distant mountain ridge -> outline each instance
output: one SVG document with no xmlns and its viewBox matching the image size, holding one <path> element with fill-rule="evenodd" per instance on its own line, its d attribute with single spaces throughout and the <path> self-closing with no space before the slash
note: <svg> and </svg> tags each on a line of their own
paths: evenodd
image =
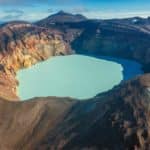
<svg viewBox="0 0 150 150">
<path fill-rule="evenodd" d="M 145 74 L 128 81 L 124 82 L 107 92 L 98 94 L 98 95 L 86 101 L 80 101 L 76 99 L 49 97 L 34 98 L 31 100 L 21 102 L 17 96 L 17 92 L 16 88 L 19 84 L 16 78 L 16 71 L 23 68 L 27 67 L 51 57 L 59 55 L 68 55 L 74 53 L 88 55 L 104 55 L 125 58 L 135 60 L 142 64 L 144 71 L 150 73 L 150 37 L 149 22 L 147 19 L 137 18 L 105 20 L 89 20 L 80 15 L 74 15 L 62 12 L 60 12 L 33 24 L 26 22 L 11 22 L 3 24 L 0 28 L 0 149 L 5 150 L 82 150 L 149 150 L 150 148 L 150 86 L 150 74 Z M 111 74 L 105 76 L 107 80 Z"/>
<path fill-rule="evenodd" d="M 88 19 L 84 16 L 79 14 L 73 14 L 62 11 L 59 11 L 58 13 L 51 15 L 43 20 L 38 22 L 39 24 L 43 23 L 44 24 L 51 24 L 60 23 L 75 22 L 79 22 L 87 20 Z"/>
<path fill-rule="evenodd" d="M 57 21 L 53 24 L 51 21 L 57 16 L 62 16 L 67 14 L 69 13 L 59 12 L 44 19 L 36 23 L 35 24 L 41 27 L 47 28 L 50 29 L 55 29 L 61 32 L 64 36 L 65 41 L 66 41 L 71 45 L 72 49 L 76 51 L 76 53 L 85 54 L 101 55 L 114 56 L 126 58 L 131 59 L 138 61 L 143 64 L 143 67 L 145 72 L 149 72 L 150 70 L 150 58 L 149 60 L 150 54 L 150 42 L 149 44 L 150 36 L 150 18 L 133 17 L 129 18 L 117 19 L 98 20 L 88 19 L 83 19 L 82 21 L 76 22 L 71 22 L 71 20 L 66 22 L 65 18 L 61 17 L 61 21 Z M 73 15 L 69 14 L 70 17 L 70 15 L 76 17 Z"/>
<path fill-rule="evenodd" d="M 18 20 L 20 21 L 15 20 L 17 21 L 4 22 L 0 22 L 0 27 L 4 27 L 9 25 L 9 26 L 17 24 L 32 24 L 30 22 L 26 21 L 22 21 Z"/>
</svg>

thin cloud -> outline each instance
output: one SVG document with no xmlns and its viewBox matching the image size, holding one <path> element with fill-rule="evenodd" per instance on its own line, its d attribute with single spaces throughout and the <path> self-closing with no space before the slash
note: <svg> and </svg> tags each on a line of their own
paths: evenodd
<svg viewBox="0 0 150 150">
<path fill-rule="evenodd" d="M 10 13 L 21 14 L 21 16 L 24 12 L 25 11 L 14 9 L 9 9 L 11 10 L 7 10 L 3 11 L 6 13 Z"/>
<path fill-rule="evenodd" d="M 1 20 L 6 21 L 14 20 L 19 19 L 24 15 L 24 12 L 21 10 L 13 9 L 9 9 L 11 10 L 6 10 L 2 12 L 1 13 L 1 18 L 0 16 Z"/>
<path fill-rule="evenodd" d="M 51 8 L 50 7 L 47 11 L 47 13 L 53 13 L 57 11 Z"/>
<path fill-rule="evenodd" d="M 56 5 L 61 4 L 70 4 L 76 1 L 74 0 L 0 0 L 0 5 L 2 6 L 6 6 L 4 5 L 9 6 L 23 5 L 22 6 L 26 5 L 31 6 L 32 4 L 32 6 L 36 5 L 45 4 L 50 4 L 48 5 L 52 4 L 50 5 L 54 4 L 58 4 Z"/>
<path fill-rule="evenodd" d="M 127 11 L 117 13 L 119 12 L 116 11 L 102 11 L 96 10 L 98 11 L 93 11 L 85 12 L 82 14 L 89 17 L 90 18 L 101 19 L 105 19 L 120 18 L 124 18 L 133 17 L 137 16 L 146 18 L 146 17 L 150 16 L 150 11 L 131 11 L 125 12 Z"/>
<path fill-rule="evenodd" d="M 81 7 L 77 7 L 70 10 L 70 12 L 75 13 L 87 13 L 91 11 L 87 8 L 80 6 Z"/>
<path fill-rule="evenodd" d="M 99 10 L 89 9 L 85 7 L 80 6 L 78 7 L 72 8 L 68 8 L 64 9 L 64 11 L 69 12 L 75 14 L 81 14 L 87 17 L 87 18 L 102 19 L 120 18 L 125 18 L 138 16 L 141 17 L 146 17 L 150 16 L 150 12 L 149 10 L 145 11 L 118 11 L 120 12 L 116 11 L 106 10 L 105 11 Z M 57 8 L 41 9 L 42 10 L 36 9 L 22 9 L 24 10 L 23 12 L 21 8 L 19 9 L 14 9 L 0 10 L 0 21 L 5 21 L 20 20 L 31 21 L 35 21 L 40 20 L 47 17 L 48 16 L 57 12 L 61 10 Z"/>
<path fill-rule="evenodd" d="M 13 15 L 9 14 L 11 15 L 7 15 L 1 18 L 3 19 L 1 20 L 5 21 L 18 20 L 18 18 L 22 17 L 19 15 Z"/>
</svg>

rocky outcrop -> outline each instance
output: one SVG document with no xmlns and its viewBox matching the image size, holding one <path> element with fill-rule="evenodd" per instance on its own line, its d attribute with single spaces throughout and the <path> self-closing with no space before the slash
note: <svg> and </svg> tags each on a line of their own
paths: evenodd
<svg viewBox="0 0 150 150">
<path fill-rule="evenodd" d="M 0 136 L 0 149 L 7 150 L 13 150 L 20 149 L 29 150 L 35 148 L 36 143 L 42 141 L 42 139 L 46 136 L 47 132 L 47 130 L 53 130 L 53 128 L 59 124 L 64 117 L 65 115 L 75 102 L 74 102 L 70 100 L 64 100 L 60 101 L 56 98 L 40 98 L 37 100 L 33 100 L 25 102 L 11 102 L 0 100 Z M 43 149 L 39 147 L 38 147 L 36 148 Z"/>
<path fill-rule="evenodd" d="M 64 35 L 65 40 L 71 45 L 72 49 L 74 49 L 76 53 L 82 54 L 93 55 L 103 55 L 119 57 L 130 59 L 133 59 L 143 64 L 143 68 L 145 72 L 150 72 L 150 58 L 149 60 L 150 52 L 150 19 L 148 18 L 146 19 L 138 17 L 134 17 L 132 18 L 122 19 L 100 20 L 85 20 L 78 22 L 58 22 L 54 24 L 51 24 L 48 19 L 40 20 L 42 21 L 35 23 L 39 26 L 45 27 L 51 29 L 56 29 L 63 33 Z"/>
<path fill-rule="evenodd" d="M 59 11 L 58 13 L 51 15 L 48 17 L 42 20 L 37 22 L 37 24 L 44 26 L 54 25 L 58 23 L 63 23 L 61 24 L 71 22 L 73 23 L 80 22 L 87 20 L 88 19 L 84 16 L 80 14 L 73 14 L 62 11 Z"/>
<path fill-rule="evenodd" d="M 79 14 L 73 14 L 62 11 L 59 11 L 58 13 L 51 15 L 46 18 L 35 23 L 38 26 L 46 28 L 53 30 L 56 30 L 62 33 L 66 42 L 70 43 L 69 44 L 81 34 L 85 27 L 86 26 L 79 25 L 82 24 L 84 21 L 85 23 L 88 19 L 84 16 Z"/>
<path fill-rule="evenodd" d="M 42 98 L 36 98 L 32 100 L 24 102 L 9 102 L 0 100 L 0 149 L 13 150 L 17 149 L 20 150 L 40 149 L 44 150 L 49 149 L 62 150 L 81 150 L 85 149 L 98 150 L 98 149 L 105 150 L 129 150 L 127 149 L 136 150 L 146 150 L 150 148 L 150 140 L 149 142 L 150 135 L 149 131 L 150 117 L 150 93 L 149 89 L 150 85 L 150 75 L 148 74 L 124 83 L 110 91 L 96 96 L 92 99 L 85 101 L 79 101 L 66 98 L 56 98 L 52 97 Z"/>
<path fill-rule="evenodd" d="M 149 57 L 150 55 L 150 42 L 149 44 L 150 38 L 150 34 L 148 31 L 147 33 L 138 28 L 133 26 L 129 26 L 125 24 L 121 24 L 121 25 L 116 23 L 107 21 L 98 22 L 94 22 L 90 22 L 84 23 L 86 28 L 85 29 L 71 44 L 73 49 L 78 53 L 92 55 L 102 55 L 120 57 L 129 59 L 133 59 L 137 61 L 142 64 L 145 72 L 150 72 L 150 68 L 148 68 L 150 61 Z"/>
<path fill-rule="evenodd" d="M 5 150 L 35 150 L 40 149 L 45 150 L 49 149 L 52 150 L 99 150 L 146 150 L 150 149 L 150 81 L 150 74 L 146 74 L 129 81 L 122 83 L 111 90 L 86 101 L 81 101 L 73 99 L 52 97 L 42 98 L 35 98 L 31 100 L 22 102 L 10 102 L 5 99 L 15 101 L 19 99 L 16 92 L 16 87 L 18 83 L 15 78 L 16 71 L 22 68 L 27 67 L 55 55 L 63 55 L 72 53 L 69 43 L 75 49 L 77 53 L 117 56 L 134 59 L 142 63 L 145 68 L 149 71 L 149 53 L 149 33 L 139 29 L 140 25 L 136 25 L 129 26 L 127 20 L 124 24 L 112 21 L 87 20 L 89 21 L 78 22 L 50 24 L 42 26 L 42 23 L 38 26 L 25 22 L 13 22 L 6 24 L 0 25 L 0 111 L 0 149 Z"/>
<path fill-rule="evenodd" d="M 64 55 L 73 53 L 74 52 L 70 49 L 74 49 L 76 53 L 80 54 L 93 55 L 105 55 L 110 56 L 121 57 L 135 60 L 141 63 L 145 72 L 150 72 L 150 58 L 149 60 L 150 52 L 150 35 L 148 31 L 146 32 L 140 29 L 149 25 L 148 19 L 144 20 L 140 18 L 125 19 L 115 20 L 88 20 L 82 16 L 69 14 L 62 11 L 49 17 L 34 24 L 31 24 L 27 22 L 13 22 L 0 25 L 0 69 L 3 75 L 4 71 L 7 74 L 8 78 L 12 80 L 15 75 L 16 71 L 22 68 L 30 66 L 38 62 L 46 59 L 52 56 L 59 55 Z M 16 83 L 16 85 L 11 86 L 12 91 L 14 91 L 15 87 L 18 83 L 14 80 L 9 83 Z M 3 81 L 4 76 L 0 80 L 4 85 Z M 136 19 L 139 23 L 132 21 Z M 61 18 L 62 20 L 58 19 Z"/>
<path fill-rule="evenodd" d="M 0 75 L 3 76 L 0 80 L 0 88 L 2 84 L 3 90 L 7 93 L 12 93 L 11 96 L 3 97 L 7 99 L 12 97 L 14 100 L 14 91 L 16 91 L 17 82 L 15 79 L 15 75 L 18 70 L 24 68 L 32 66 L 32 65 L 37 63 L 37 62 L 45 60 L 53 56 L 60 55 L 65 55 L 73 53 L 68 44 L 64 41 L 63 36 L 60 32 L 57 31 L 35 26 L 35 25 L 25 22 L 12 22 L 0 26 L 0 70 L 1 74 Z M 5 80 L 3 79 L 8 77 L 7 81 L 11 80 L 10 84 L 8 85 Z M 11 87 L 8 92 L 7 88 L 8 86 Z M 11 82 L 14 85 L 10 86 Z M 17 100 L 17 95 L 16 98 Z"/>
<path fill-rule="evenodd" d="M 150 17 L 146 18 L 138 17 L 131 17 L 133 18 L 118 19 L 113 19 L 108 21 L 110 22 L 114 22 L 121 25 L 125 24 L 126 25 L 131 27 L 134 26 L 132 27 L 139 29 L 137 30 L 141 30 L 141 31 L 146 33 L 150 33 Z"/>
<path fill-rule="evenodd" d="M 62 34 L 56 31 L 53 31 L 43 28 L 38 27 L 34 25 L 27 23 L 12 23 L 14 22 L 7 24 L 4 27 L 0 28 L 0 44 L 1 42 L 0 49 L 1 53 L 0 56 L 0 61 L 1 65 L 4 65 L 4 67 L 7 71 L 10 70 L 16 71 L 21 68 L 28 67 L 38 62 L 46 59 L 52 56 L 69 54 L 73 53 L 70 51 L 69 47 L 63 40 Z"/>
</svg>

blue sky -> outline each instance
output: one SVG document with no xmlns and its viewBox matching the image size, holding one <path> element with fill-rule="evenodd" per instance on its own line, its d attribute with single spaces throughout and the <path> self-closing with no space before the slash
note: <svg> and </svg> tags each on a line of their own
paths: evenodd
<svg viewBox="0 0 150 150">
<path fill-rule="evenodd" d="M 123 18 L 127 17 L 138 16 L 145 17 L 150 16 L 150 0 L 0 0 L 0 21 L 21 20 L 33 21 L 42 19 L 60 10 L 62 10 L 73 13 L 80 13 L 90 18 L 100 18 L 104 19 L 113 18 Z"/>
</svg>

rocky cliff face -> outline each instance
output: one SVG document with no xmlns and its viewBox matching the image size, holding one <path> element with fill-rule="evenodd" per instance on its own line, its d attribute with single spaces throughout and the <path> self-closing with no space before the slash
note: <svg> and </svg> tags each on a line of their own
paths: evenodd
<svg viewBox="0 0 150 150">
<path fill-rule="evenodd" d="M 12 71 L 10 70 L 16 71 L 21 68 L 28 67 L 38 62 L 46 59 L 50 57 L 51 56 L 61 55 L 70 54 L 72 53 L 69 48 L 69 47 L 63 40 L 62 34 L 57 31 L 53 31 L 43 28 L 38 27 L 34 25 L 27 23 L 22 23 L 18 22 L 20 23 L 10 23 L 0 28 L 0 41 L 1 45 L 0 46 L 0 53 L 1 51 L 0 57 L 0 61 L 3 66 L 4 63 L 4 69 Z"/>
<path fill-rule="evenodd" d="M 150 58 L 150 43 L 149 45 L 150 36 L 149 32 L 142 29 L 149 25 L 148 19 L 134 18 L 118 20 L 88 20 L 82 16 L 69 14 L 64 12 L 60 12 L 58 13 L 38 22 L 35 24 L 31 24 L 27 22 L 13 22 L 5 24 L 0 25 L 0 69 L 2 73 L 1 76 L 2 76 L 4 72 L 9 76 L 8 80 L 13 79 L 15 72 L 21 68 L 28 67 L 38 62 L 46 59 L 52 56 L 59 55 L 64 55 L 72 53 L 71 49 L 74 49 L 76 53 L 88 54 L 97 55 L 104 55 L 127 58 L 136 60 L 143 64 L 143 68 L 145 72 L 150 72 Z M 14 84 L 11 87 L 12 91 L 14 91 L 17 84 L 16 80 L 9 82 Z M 3 79 L 5 76 L 1 78 L 2 86 L 7 84 Z M 61 17 L 62 21 L 59 20 Z M 16 85 L 14 86 L 15 81 Z M 136 22 L 132 22 L 136 20 Z"/>
<path fill-rule="evenodd" d="M 134 26 L 129 26 L 125 24 L 121 24 L 113 22 L 108 21 L 94 22 L 96 21 L 92 21 L 88 22 L 85 22 L 85 28 L 81 34 L 76 39 L 71 42 L 72 48 L 78 53 L 91 55 L 103 55 L 119 57 L 130 59 L 134 59 L 142 64 L 145 72 L 149 72 L 150 68 L 147 67 L 150 63 L 150 58 L 149 60 L 150 52 L 150 42 L 149 44 L 150 38 L 150 33 L 148 32 L 143 31 L 140 26 L 138 28 Z"/>
<path fill-rule="evenodd" d="M 75 23 L 76 22 L 81 22 L 86 20 L 88 19 L 84 16 L 79 14 L 73 14 L 62 11 L 59 11 L 58 13 L 51 15 L 48 17 L 36 23 L 43 26 L 54 25 L 58 23 L 63 23 L 61 24 L 69 22 Z"/>
<path fill-rule="evenodd" d="M 107 150 L 146 150 L 150 148 L 150 140 L 149 125 L 150 111 L 149 107 L 150 103 L 150 75 L 148 74 L 122 84 L 109 92 L 103 93 L 88 101 L 76 101 L 66 98 L 56 98 L 52 97 L 44 98 L 40 98 L 24 102 L 9 102 L 0 100 L 0 149 L 15 150 L 17 149 L 22 150 L 38 149 L 47 150 L 45 149 L 66 150 L 70 149 L 73 150 L 81 150 L 85 149 L 98 150 L 98 149 Z"/>
<path fill-rule="evenodd" d="M 75 51 L 77 53 L 92 55 L 103 55 L 119 57 L 137 60 L 138 61 L 143 64 L 143 68 L 145 72 L 150 72 L 150 67 L 149 69 L 150 61 L 149 57 L 150 55 L 150 23 L 149 18 L 145 19 L 137 17 L 133 17 L 135 18 L 122 19 L 102 20 L 84 20 L 81 22 L 63 22 L 65 23 L 59 22 L 54 24 L 50 24 L 49 21 L 44 19 L 37 23 L 38 26 L 40 26 L 52 29 L 56 29 L 60 31 L 64 34 L 65 39 L 69 42 L 71 46 Z"/>
<path fill-rule="evenodd" d="M 45 29 L 47 28 L 38 27 L 32 24 L 24 22 L 12 22 L 7 24 L 1 25 L 0 30 L 0 69 L 2 78 L 0 80 L 1 83 L 0 86 L 2 85 L 4 91 L 8 91 L 8 92 L 12 91 L 10 95 L 6 97 L 5 97 L 3 93 L 4 98 L 5 98 L 11 97 L 8 99 L 14 98 L 14 91 L 16 91 L 17 81 L 15 81 L 15 74 L 19 69 L 29 67 L 36 63 L 57 55 L 64 55 L 71 54 L 72 52 L 69 46 L 63 39 L 63 37 L 61 33 L 55 30 Z M 9 91 L 7 90 L 8 85 L 4 79 L 5 78 L 9 78 L 7 79 L 11 81 L 9 85 Z"/>
<path fill-rule="evenodd" d="M 150 150 L 150 95 L 150 73 L 121 84 L 110 91 L 100 94 L 93 98 L 86 101 L 82 101 L 65 98 L 56 98 L 52 97 L 42 98 L 35 98 L 31 100 L 22 102 L 10 102 L 5 99 L 15 101 L 19 99 L 16 92 L 16 87 L 18 83 L 15 79 L 16 71 L 22 68 L 27 67 L 55 55 L 64 55 L 72 53 L 69 43 L 75 49 L 77 53 L 116 56 L 135 59 L 142 63 L 145 68 L 150 72 L 149 49 L 149 42 L 150 38 L 148 29 L 142 29 L 149 25 L 147 20 L 143 24 L 143 20 L 137 23 L 129 23 L 130 19 L 126 20 L 112 20 L 106 21 L 92 20 L 77 22 L 64 23 L 60 22 L 55 24 L 45 24 L 38 23 L 39 26 L 24 22 L 13 22 L 6 24 L 0 25 L 0 112 L 0 149 L 5 150 L 41 150 L 90 150 Z"/>
</svg>

